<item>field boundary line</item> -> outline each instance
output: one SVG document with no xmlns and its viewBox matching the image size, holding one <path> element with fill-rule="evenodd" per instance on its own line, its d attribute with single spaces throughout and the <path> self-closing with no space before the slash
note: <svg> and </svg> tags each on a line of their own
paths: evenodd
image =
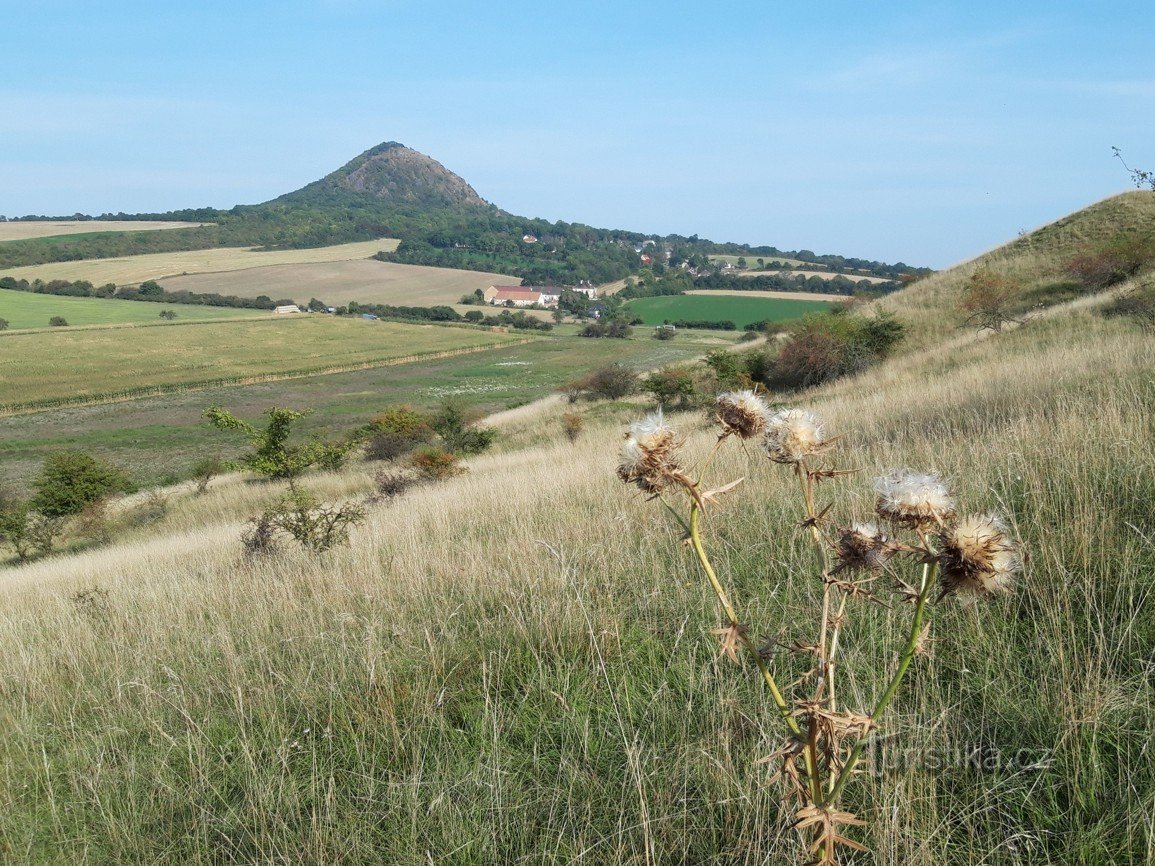
<svg viewBox="0 0 1155 866">
<path fill-rule="evenodd" d="M 149 386 L 101 394 L 12 403 L 0 405 L 0 417 L 10 417 L 79 406 L 106 405 L 169 394 L 190 393 L 218 388 L 225 388 L 322 376 L 448 358 L 490 350 L 507 348 L 536 342 L 539 338 L 533 337 L 439 351 L 420 353 L 342 365 L 287 372 L 230 377 L 164 385 Z"/>
</svg>

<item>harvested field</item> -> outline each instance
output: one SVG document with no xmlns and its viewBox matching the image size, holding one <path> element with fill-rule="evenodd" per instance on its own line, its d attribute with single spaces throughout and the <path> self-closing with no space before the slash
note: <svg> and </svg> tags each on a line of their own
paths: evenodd
<svg viewBox="0 0 1155 866">
<path fill-rule="evenodd" d="M 248 297 L 292 298 L 303 304 L 315 297 L 334 307 L 352 302 L 423 306 L 456 303 L 462 296 L 495 283 L 519 282 L 518 278 L 493 273 L 382 262 L 367 257 L 354 260 L 283 264 L 225 272 L 192 274 L 164 280 L 163 286 L 171 291 L 212 292 Z"/>
<path fill-rule="evenodd" d="M 381 239 L 310 249 L 299 249 L 258 252 L 248 248 L 224 248 L 149 254 L 116 258 L 59 262 L 8 269 L 3 275 L 32 280 L 87 280 L 97 285 L 111 282 L 120 285 L 139 283 L 150 279 L 159 280 L 189 274 L 225 272 L 279 265 L 345 261 L 368 258 L 382 250 L 393 251 L 399 242 L 395 239 Z"/>
<path fill-rule="evenodd" d="M 0 222 L 0 241 L 23 240 L 64 235 L 119 231 L 139 231 L 194 228 L 206 223 L 182 222 L 117 220 L 86 220 L 84 221 L 14 221 Z"/>
<path fill-rule="evenodd" d="M 889 280 L 881 277 L 851 273 L 837 273 L 826 271 L 803 269 L 769 271 L 743 271 L 729 272 L 733 275 L 740 277 L 754 277 L 780 275 L 784 277 L 802 276 L 807 278 L 816 277 L 826 280 L 830 280 L 838 276 L 842 276 L 854 282 L 865 280 L 872 283 L 879 283 L 888 282 Z"/>
</svg>

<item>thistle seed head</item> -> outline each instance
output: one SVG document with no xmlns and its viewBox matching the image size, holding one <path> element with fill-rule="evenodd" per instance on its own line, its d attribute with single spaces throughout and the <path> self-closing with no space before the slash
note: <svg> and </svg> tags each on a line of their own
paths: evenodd
<svg viewBox="0 0 1155 866">
<path fill-rule="evenodd" d="M 895 470 L 876 479 L 874 483 L 874 489 L 877 496 L 876 509 L 880 517 L 902 526 L 917 528 L 937 524 L 941 525 L 955 514 L 954 502 L 945 483 L 935 473 L 917 473 L 910 470 Z"/>
<path fill-rule="evenodd" d="M 777 463 L 790 464 L 799 464 L 808 457 L 817 455 L 829 449 L 832 443 L 828 440 L 821 420 L 812 413 L 796 409 L 785 409 L 777 412 L 768 418 L 766 431 L 763 443 L 770 459 Z"/>
<path fill-rule="evenodd" d="M 767 426 L 767 421 L 771 413 L 766 401 L 749 390 L 722 393 L 716 399 L 716 417 L 726 434 L 734 434 L 746 439 L 763 434 Z"/>
<path fill-rule="evenodd" d="M 683 477 L 674 456 L 677 446 L 673 431 L 665 422 L 660 409 L 644 419 L 632 424 L 624 442 L 617 474 L 625 482 L 634 484 L 647 493 L 658 494 L 671 482 Z"/>
<path fill-rule="evenodd" d="M 938 560 L 944 595 L 955 593 L 975 597 L 987 597 L 1008 592 L 1011 588 L 1014 574 L 1021 566 L 1015 543 L 1008 537 L 1006 525 L 995 515 L 972 515 L 962 519 L 955 525 L 944 529 L 938 534 L 941 550 Z"/>
<path fill-rule="evenodd" d="M 836 544 L 837 565 L 833 573 L 845 571 L 860 571 L 875 572 L 880 571 L 901 548 L 873 523 L 856 523 L 849 528 L 843 531 Z"/>
</svg>

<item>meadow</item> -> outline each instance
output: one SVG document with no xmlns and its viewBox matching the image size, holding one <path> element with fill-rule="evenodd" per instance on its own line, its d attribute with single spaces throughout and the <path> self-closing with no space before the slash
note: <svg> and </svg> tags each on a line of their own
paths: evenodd
<svg viewBox="0 0 1155 866">
<path fill-rule="evenodd" d="M 368 258 L 380 251 L 393 251 L 400 242 L 395 239 L 382 239 L 307 249 L 257 251 L 247 248 L 214 248 L 201 250 L 155 253 L 107 259 L 91 259 L 9 268 L 1 275 L 28 280 L 86 280 L 98 286 L 110 282 L 119 285 L 132 284 L 182 275 L 230 271 L 279 265 L 345 261 Z"/>
<path fill-rule="evenodd" d="M 56 406 L 102 399 L 224 384 L 262 377 L 279 378 L 411 360 L 439 353 L 497 345 L 526 338 L 474 328 L 403 324 L 300 314 L 293 316 L 172 325 L 128 330 L 115 328 L 69 330 L 63 327 L 35 333 L 13 334 L 0 339 L 0 363 L 6 372 L 0 383 L 0 411 Z"/>
<path fill-rule="evenodd" d="M 160 221 L 110 220 L 86 220 L 82 221 L 0 221 L 0 241 L 20 240 L 76 234 L 134 231 L 160 230 L 199 227 L 202 223 Z"/>
<path fill-rule="evenodd" d="M 268 315 L 268 311 L 191 305 L 168 305 L 131 301 L 51 295 L 0 289 L 0 318 L 7 320 L 11 329 L 40 328 L 48 327 L 50 318 L 61 315 L 72 326 L 130 323 L 160 323 L 160 310 L 170 310 L 176 314 L 176 322 L 246 318 L 256 315 Z"/>
<path fill-rule="evenodd" d="M 8 733 L 0 742 L 0 852 L 11 861 L 44 864 L 81 849 L 92 862 L 513 862 L 602 864 L 798 862 L 803 855 L 763 758 L 780 745 L 767 698 L 748 673 L 717 653 L 717 604 L 662 510 L 614 477 L 621 423 L 598 422 L 573 446 L 557 435 L 555 414 L 522 420 L 540 441 L 534 448 L 471 459 L 469 474 L 374 507 L 352 544 L 318 558 L 295 550 L 246 563 L 237 541 L 243 522 L 279 493 L 279 487 L 226 478 L 202 497 L 178 495 L 165 516 L 111 546 L 7 571 L 0 625 L 0 705 Z M 910 358 L 803 398 L 841 439 L 833 462 L 863 470 L 838 482 L 836 522 L 871 510 L 869 477 L 892 466 L 938 467 L 970 509 L 1005 513 L 1030 557 L 1014 594 L 977 607 L 941 602 L 929 647 L 888 720 L 896 752 L 854 783 L 846 807 L 871 820 L 861 839 L 872 851 L 851 861 L 898 866 L 1146 863 L 1154 851 L 1155 771 L 1146 754 L 1155 711 L 1147 658 L 1155 629 L 1149 575 L 1155 563 L 1146 503 L 1155 495 L 1155 455 L 1150 437 L 1152 345 L 1136 328 L 1077 311 L 993 339 L 961 344 L 929 366 Z M 758 630 L 793 638 L 820 594 L 813 551 L 799 539 L 796 480 L 755 452 L 727 443 L 711 475 L 747 479 L 708 520 L 723 577 Z M 842 669 L 844 699 L 859 707 L 875 698 L 881 646 L 900 639 L 907 617 L 899 605 L 856 614 Z M 310 488 L 327 499 L 362 496 L 370 489 L 367 466 L 312 477 Z M 713 429 L 696 413 L 672 418 L 696 464 L 714 441 Z M 799 664 L 781 652 L 773 663 L 788 676 Z"/>
<path fill-rule="evenodd" d="M 640 397 L 632 403 L 542 404 L 504 415 L 499 436 L 516 445 L 469 458 L 467 474 L 373 501 L 375 463 L 304 476 L 303 485 L 328 502 L 361 501 L 369 515 L 348 544 L 317 556 L 290 545 L 269 556 L 244 557 L 239 537 L 247 522 L 284 492 L 284 485 L 233 474 L 200 495 L 174 488 L 165 508 L 137 514 L 131 501 L 112 541 L 0 571 L 0 860 L 17 863 L 497 863 L 761 866 L 802 863 L 808 857 L 769 757 L 784 745 L 776 710 L 750 664 L 734 664 L 718 646 L 719 605 L 679 527 L 658 502 L 616 477 L 625 424 L 653 408 Z M 1109 291 L 1044 308 L 1023 325 L 994 334 L 965 327 L 956 307 L 972 263 L 882 300 L 913 328 L 907 346 L 874 369 L 772 402 L 818 413 L 833 444 L 822 465 L 853 470 L 818 487 L 825 532 L 876 516 L 872 477 L 899 467 L 939 471 L 965 514 L 1000 513 L 1024 556 L 1010 593 L 978 601 L 940 598 L 902 689 L 881 722 L 886 738 L 839 804 L 868 823 L 844 829 L 870 851 L 847 855 L 845 866 L 1146 866 L 1155 861 L 1155 679 L 1155 521 L 1155 343 L 1137 322 L 1098 314 L 1113 293 L 1137 288 L 1149 273 Z M 700 410 L 670 413 L 684 469 L 711 485 L 743 480 L 711 506 L 701 525 L 720 577 L 783 684 L 805 678 L 815 610 L 823 605 L 822 562 L 807 537 L 797 476 L 752 442 L 717 441 L 718 427 Z M 867 586 L 883 603 L 850 597 L 838 672 L 840 708 L 868 713 L 882 693 L 912 618 L 895 581 L 911 579 L 919 563 L 899 556 Z M 688 348 L 682 332 L 670 343 L 556 337 L 467 357 L 504 360 L 441 375 L 422 386 L 431 398 L 541 363 L 562 366 L 579 343 L 621 355 L 632 345 L 663 353 Z M 1131 224 L 1126 199 L 1026 243 L 1017 241 L 985 260 L 1047 280 L 1086 237 Z M 116 406 L 61 410 L 76 431 Z M 562 434 L 561 410 L 575 407 L 587 423 L 573 442 Z M 372 400 L 377 384 L 343 379 L 345 387 Z"/>
<path fill-rule="evenodd" d="M 353 301 L 394 305 L 425 306 L 455 304 L 462 296 L 491 285 L 520 284 L 520 279 L 502 274 L 382 262 L 371 259 L 289 264 L 213 273 L 193 274 L 166 279 L 163 284 L 167 290 L 255 297 L 263 294 L 274 299 L 292 298 L 303 304 L 315 297 L 335 307 Z"/>
<path fill-rule="evenodd" d="M 646 325 L 659 325 L 666 321 L 686 320 L 733 321 L 739 329 L 759 320 L 788 321 L 828 308 L 830 302 L 799 299 L 787 299 L 715 294 L 696 294 L 690 295 L 642 298 L 629 301 L 629 310 L 640 316 Z"/>
<path fill-rule="evenodd" d="M 229 454 L 234 443 L 208 430 L 202 414 L 207 405 L 225 405 L 245 418 L 256 418 L 273 405 L 315 410 L 300 426 L 303 432 L 335 439 L 364 424 L 388 405 L 407 403 L 428 411 L 451 398 L 476 411 L 491 413 L 525 405 L 550 394 L 559 384 L 617 360 L 641 371 L 687 360 L 731 344 L 727 340 L 704 332 L 685 332 L 672 341 L 656 341 L 641 333 L 631 340 L 600 340 L 555 335 L 522 345 L 500 346 L 478 352 L 329 374 L 171 392 L 114 403 L 74 406 L 0 417 L 0 482 L 24 490 L 48 453 L 65 448 L 83 448 L 130 470 L 139 484 L 152 485 L 184 477 L 198 459 Z M 50 379 L 40 379 L 50 392 L 60 391 Z M 485 333 L 459 329 L 453 332 L 481 336 Z M 38 388 L 26 396 L 34 400 L 43 393 Z"/>
</svg>

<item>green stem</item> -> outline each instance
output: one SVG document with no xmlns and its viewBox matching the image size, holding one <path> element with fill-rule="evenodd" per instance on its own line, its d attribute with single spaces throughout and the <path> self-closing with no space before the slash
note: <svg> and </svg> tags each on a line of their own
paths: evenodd
<svg viewBox="0 0 1155 866">
<path fill-rule="evenodd" d="M 735 627 L 741 626 L 738 616 L 713 568 L 703 544 L 700 532 L 701 507 L 696 500 L 692 500 L 690 515 L 690 541 L 709 582 L 731 625 Z M 769 667 L 756 646 L 745 631 L 739 628 L 740 638 L 758 667 L 781 717 L 793 735 L 801 741 L 805 741 L 802 729 L 793 715 Z M 818 775 L 817 761 L 812 750 L 808 748 L 803 752 L 812 798 L 816 803 L 821 794 L 821 785 Z"/>
<path fill-rule="evenodd" d="M 922 580 L 911 626 L 911 630 L 897 669 L 890 683 L 871 714 L 871 719 L 876 722 L 886 710 L 893 699 L 917 651 L 918 639 L 921 632 L 924 613 L 936 568 L 932 563 L 925 563 L 923 567 Z M 837 801 L 871 737 L 865 733 L 855 744 L 834 786 L 822 802 L 823 806 L 829 806 Z"/>
</svg>

